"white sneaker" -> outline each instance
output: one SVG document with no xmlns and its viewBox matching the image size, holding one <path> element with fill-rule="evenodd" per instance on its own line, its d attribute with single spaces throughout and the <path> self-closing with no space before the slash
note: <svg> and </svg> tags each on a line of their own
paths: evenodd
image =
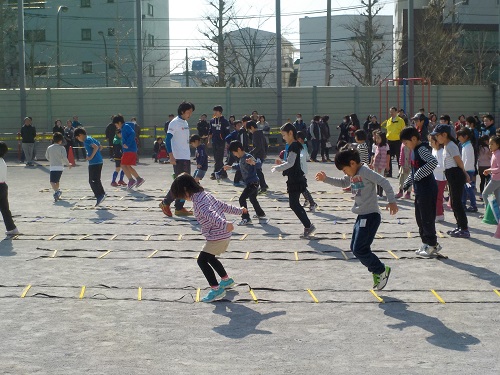
<svg viewBox="0 0 500 375">
<path fill-rule="evenodd" d="M 420 252 L 426 252 L 429 246 L 430 245 L 424 244 L 422 244 L 419 249 L 414 252 L 418 255 L 420 255 Z"/>
<path fill-rule="evenodd" d="M 315 213 L 318 206 L 317 204 L 313 204 L 315 205 L 311 205 L 309 211 L 313 213 Z"/>
<path fill-rule="evenodd" d="M 427 257 L 429 258 L 435 255 L 442 249 L 441 245 L 437 244 L 434 246 L 425 245 L 425 249 L 423 249 L 417 250 L 416 254 L 423 257 Z"/>
<path fill-rule="evenodd" d="M 252 223 L 251 219 L 243 219 L 238 223 L 238 227 L 239 226 L 251 225 Z"/>
<path fill-rule="evenodd" d="M 8 236 L 14 236 L 20 234 L 20 233 L 17 227 L 12 230 L 8 231 L 7 231 L 4 233 Z"/>
</svg>

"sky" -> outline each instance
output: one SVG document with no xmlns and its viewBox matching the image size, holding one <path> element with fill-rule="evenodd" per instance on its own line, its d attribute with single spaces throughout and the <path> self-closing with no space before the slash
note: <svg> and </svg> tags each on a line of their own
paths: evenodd
<svg viewBox="0 0 500 375">
<path fill-rule="evenodd" d="M 209 4 L 209 0 L 170 0 L 169 4 L 171 63 L 171 71 L 176 72 L 182 72 L 185 65 L 185 49 L 188 48 L 189 61 L 207 57 L 207 52 L 200 47 L 206 38 L 198 30 L 206 28 L 203 18 L 212 8 Z M 299 48 L 299 19 L 305 17 L 320 17 L 326 15 L 327 0 L 281 0 L 282 26 L 282 35 Z M 275 32 L 275 0 L 234 0 L 238 16 L 242 18 L 240 21 L 243 27 L 248 26 L 268 31 Z M 361 6 L 361 0 L 332 0 L 332 15 L 347 14 L 357 14 L 362 10 L 355 8 Z M 393 15 L 395 0 L 379 0 L 383 8 L 380 14 Z"/>
</svg>

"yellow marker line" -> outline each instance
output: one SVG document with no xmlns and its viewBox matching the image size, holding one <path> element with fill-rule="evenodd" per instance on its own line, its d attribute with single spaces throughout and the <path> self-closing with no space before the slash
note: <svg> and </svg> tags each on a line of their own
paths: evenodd
<svg viewBox="0 0 500 375">
<path fill-rule="evenodd" d="M 250 255 L 250 252 L 247 252 L 244 258 L 244 260 L 248 260 Z"/>
<path fill-rule="evenodd" d="M 127 211 L 128 209 L 128 207 L 125 207 L 121 210 L 123 211 Z"/>
<path fill-rule="evenodd" d="M 445 301 L 439 296 L 435 290 L 431 289 L 432 294 L 437 298 L 439 302 L 445 304 Z"/>
<path fill-rule="evenodd" d="M 26 294 L 27 294 L 31 287 L 31 284 L 30 284 L 26 286 L 21 295 L 20 298 L 25 298 Z"/>
<path fill-rule="evenodd" d="M 151 254 L 147 256 L 147 258 L 151 258 L 160 251 L 158 250 L 154 250 Z"/>
<path fill-rule="evenodd" d="M 437 231 L 437 233 L 438 237 L 443 238 L 444 238 L 444 236 L 442 232 L 441 231 Z"/>
<path fill-rule="evenodd" d="M 280 211 L 280 207 L 278 207 L 280 206 L 276 207 L 276 211 Z"/>
<path fill-rule="evenodd" d="M 198 288 L 196 292 L 196 295 L 195 302 L 199 302 L 200 300 L 200 288 Z"/>
<path fill-rule="evenodd" d="M 345 252 L 343 251 L 341 251 L 341 253 L 343 256 L 345 260 L 349 260 L 349 259 Z"/>
<path fill-rule="evenodd" d="M 381 239 L 385 238 L 381 235 L 377 233 L 375 237 Z"/>
<path fill-rule="evenodd" d="M 19 238 L 20 234 L 16 235 L 11 239 L 14 240 L 15 240 Z"/>
<path fill-rule="evenodd" d="M 318 206 L 317 208 L 316 206 L 316 211 L 321 211 L 322 210 L 320 206 Z"/>
<path fill-rule="evenodd" d="M 341 211 L 342 209 L 342 207 L 341 206 L 337 206 L 337 210 Z"/>
<path fill-rule="evenodd" d="M 122 201 L 125 197 L 126 196 L 121 196 L 123 197 L 119 198 L 119 201 Z"/>
<path fill-rule="evenodd" d="M 400 258 L 396 255 L 390 250 L 388 251 L 387 252 L 391 255 L 396 259 L 398 259 Z"/>
<path fill-rule="evenodd" d="M 380 303 L 384 303 L 384 300 L 380 297 L 378 296 L 376 292 L 373 289 L 371 290 L 370 291 Z"/>
<path fill-rule="evenodd" d="M 141 301 L 142 299 L 142 289 L 140 286 L 138 289 L 138 298 L 137 296 L 138 301 Z"/>
<path fill-rule="evenodd" d="M 87 238 L 91 236 L 91 234 L 88 234 L 83 236 L 79 238 L 78 239 L 78 240 L 82 240 Z"/>
<path fill-rule="evenodd" d="M 242 241 L 246 239 L 248 235 L 249 234 L 244 234 L 240 239 L 240 241 Z"/>
<path fill-rule="evenodd" d="M 103 258 L 111 252 L 111 250 L 106 251 L 104 254 L 103 254 L 98 257 L 97 259 L 101 259 Z"/>
<path fill-rule="evenodd" d="M 114 234 L 113 236 L 108 239 L 111 241 L 117 238 L 118 234 Z"/>
<path fill-rule="evenodd" d="M 83 299 L 85 293 L 86 287 L 84 286 L 82 286 L 81 291 L 79 297 L 79 299 Z"/>
<path fill-rule="evenodd" d="M 200 254 L 196 254 L 194 258 L 197 259 L 198 259 L 199 255 Z"/>
<path fill-rule="evenodd" d="M 295 260 L 298 261 L 299 261 L 298 252 L 296 251 L 294 252 L 295 256 Z"/>
<path fill-rule="evenodd" d="M 179 241 L 182 240 L 183 236 L 182 234 L 179 234 L 177 241 L 178 239 Z"/>
<path fill-rule="evenodd" d="M 498 290 L 494 289 L 493 291 L 500 297 L 500 292 Z"/>
<path fill-rule="evenodd" d="M 254 293 L 252 289 L 249 289 L 249 292 L 256 304 L 257 302 L 258 304 L 258 300 Z"/>
<path fill-rule="evenodd" d="M 278 236 L 278 240 L 282 240 L 282 236 L 280 233 Z"/>
<path fill-rule="evenodd" d="M 55 238 L 58 234 L 55 234 L 53 235 L 46 240 L 49 241 L 50 241 Z"/>
<path fill-rule="evenodd" d="M 319 301 L 318 300 L 310 289 L 307 289 L 308 292 L 312 298 L 315 303 L 319 303 Z"/>
<path fill-rule="evenodd" d="M 55 258 L 58 251 L 59 250 L 54 250 L 54 251 L 51 256 L 51 258 Z"/>
<path fill-rule="evenodd" d="M 83 196 L 83 197 L 79 199 L 82 200 L 83 200 L 87 198 L 87 196 Z"/>
<path fill-rule="evenodd" d="M 407 234 L 407 238 L 411 238 L 411 232 L 408 231 Z"/>
<path fill-rule="evenodd" d="M 342 239 L 345 240 L 347 239 L 346 235 L 344 232 L 342 235 Z"/>
<path fill-rule="evenodd" d="M 144 240 L 145 241 L 149 241 L 152 236 L 153 235 L 147 235 Z"/>
</svg>

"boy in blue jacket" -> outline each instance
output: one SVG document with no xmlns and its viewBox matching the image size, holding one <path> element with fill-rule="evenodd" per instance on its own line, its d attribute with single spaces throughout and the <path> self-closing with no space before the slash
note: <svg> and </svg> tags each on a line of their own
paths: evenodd
<svg viewBox="0 0 500 375">
<path fill-rule="evenodd" d="M 203 144 L 199 135 L 195 134 L 190 137 L 189 144 L 190 142 L 191 147 L 195 148 L 195 156 L 196 160 L 197 168 L 194 173 L 193 176 L 198 184 L 202 180 L 206 173 L 208 169 L 208 156 L 205 149 L 205 145 Z"/>
</svg>

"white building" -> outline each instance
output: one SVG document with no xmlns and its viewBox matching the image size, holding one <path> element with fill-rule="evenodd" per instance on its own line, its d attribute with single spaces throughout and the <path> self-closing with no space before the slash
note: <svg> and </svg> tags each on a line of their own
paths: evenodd
<svg viewBox="0 0 500 375">
<path fill-rule="evenodd" d="M 363 72 L 362 65 L 351 56 L 351 48 L 357 44 L 355 34 L 348 28 L 354 27 L 363 29 L 366 18 L 360 15 L 340 15 L 331 17 L 332 21 L 331 45 L 332 59 L 330 86 L 360 86 L 360 82 L 345 68 L 344 63 L 357 72 Z M 326 58 L 325 54 L 327 17 L 305 17 L 299 19 L 300 25 L 300 86 L 325 86 L 325 72 Z M 375 48 L 384 49 L 383 58 L 374 64 L 372 72 L 374 79 L 383 79 L 392 74 L 393 16 L 375 16 L 374 21 L 374 29 L 377 30 Z"/>
<path fill-rule="evenodd" d="M 137 51 L 136 46 L 137 33 L 136 20 L 136 2 L 119 0 L 47 0 L 38 2 L 40 9 L 26 8 L 25 13 L 25 22 L 26 74 L 28 87 L 58 87 L 57 70 L 57 21 L 60 27 L 59 45 L 60 55 L 60 87 L 102 87 L 107 85 L 111 87 L 125 86 L 130 87 L 137 85 L 136 62 Z M 142 0 L 143 79 L 146 86 L 168 87 L 170 82 L 169 76 L 170 70 L 168 9 L 168 0 Z"/>
</svg>

